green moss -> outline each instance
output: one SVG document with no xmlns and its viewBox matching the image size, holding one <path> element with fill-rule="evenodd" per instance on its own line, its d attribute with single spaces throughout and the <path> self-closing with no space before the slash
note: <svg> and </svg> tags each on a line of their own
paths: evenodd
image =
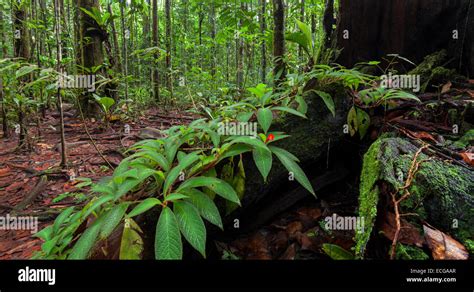
<svg viewBox="0 0 474 292">
<path fill-rule="evenodd" d="M 356 257 L 363 257 L 366 245 L 369 239 L 377 213 L 377 207 L 379 195 L 379 190 L 377 184 L 376 184 L 379 179 L 380 168 L 378 158 L 380 147 L 382 140 L 379 139 L 374 143 L 371 146 L 368 151 L 364 156 L 363 165 L 361 175 L 359 205 L 359 216 L 364 219 L 364 227 L 363 232 L 356 233 L 356 250 L 355 248 Z"/>
<path fill-rule="evenodd" d="M 429 257 L 422 249 L 415 246 L 411 246 L 400 244 L 397 245 L 396 253 L 396 257 L 397 259 L 406 260 L 427 260 L 430 258 Z"/>
<path fill-rule="evenodd" d="M 416 212 L 419 216 L 409 217 L 416 226 L 418 220 L 424 220 L 443 231 L 453 236 L 465 244 L 467 240 L 472 240 L 474 235 L 474 172 L 466 168 L 448 163 L 431 156 L 431 159 L 422 163 L 410 187 L 410 196 L 401 203 L 402 212 Z M 370 237 L 377 214 L 377 207 L 379 195 L 378 182 L 383 181 L 389 185 L 394 190 L 400 188 L 404 183 L 415 153 L 418 148 L 406 140 L 398 138 L 382 138 L 373 143 L 364 157 L 360 186 L 359 204 L 359 215 L 364 217 L 365 223 L 364 233 L 356 234 L 356 254 L 359 258 L 363 257 L 365 247 Z M 430 157 L 421 153 L 417 160 L 425 160 Z"/>
<path fill-rule="evenodd" d="M 466 148 L 468 146 L 473 144 L 474 142 L 474 129 L 470 129 L 457 141 L 453 143 L 453 146 L 460 149 Z"/>
</svg>

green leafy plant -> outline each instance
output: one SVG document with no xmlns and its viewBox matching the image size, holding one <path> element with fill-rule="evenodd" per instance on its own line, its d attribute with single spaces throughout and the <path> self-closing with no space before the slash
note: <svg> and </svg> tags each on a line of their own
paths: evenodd
<svg viewBox="0 0 474 292">
<path fill-rule="evenodd" d="M 216 165 L 233 163 L 234 157 L 250 152 L 263 179 L 266 180 L 272 167 L 274 154 L 289 171 L 294 173 L 295 179 L 311 193 L 315 194 L 310 182 L 298 164 L 298 159 L 292 154 L 281 148 L 271 145 L 275 141 L 289 137 L 280 132 L 270 132 L 272 110 L 279 111 L 278 107 L 264 107 L 265 102 L 261 99 L 259 108 L 252 112 L 258 119 L 263 132 L 256 137 L 219 135 L 217 131 L 218 124 L 222 119 L 211 120 L 199 119 L 186 126 L 174 126 L 165 131 L 166 138 L 139 142 L 129 149 L 130 155 L 121 162 L 112 175 L 91 186 L 95 197 L 80 210 L 76 210 L 72 207 L 63 211 L 52 225 L 41 231 L 36 235 L 46 241 L 37 257 L 79 259 L 87 258 L 97 243 L 107 238 L 116 228 L 124 228 L 123 232 L 120 258 L 138 258 L 143 247 L 139 243 L 141 230 L 132 218 L 147 212 L 160 211 L 155 234 L 155 258 L 160 259 L 182 259 L 182 246 L 183 238 L 205 257 L 206 235 L 205 220 L 218 227 L 223 228 L 220 212 L 213 200 L 216 195 L 228 202 L 227 212 L 231 212 L 239 204 L 245 189 L 245 174 L 243 160 L 240 159 L 237 170 L 218 176 Z M 76 233 L 87 222 L 92 222 L 77 238 Z M 280 110 L 299 115 L 295 110 Z M 184 149 L 190 147 L 198 149 L 191 151 Z"/>
</svg>

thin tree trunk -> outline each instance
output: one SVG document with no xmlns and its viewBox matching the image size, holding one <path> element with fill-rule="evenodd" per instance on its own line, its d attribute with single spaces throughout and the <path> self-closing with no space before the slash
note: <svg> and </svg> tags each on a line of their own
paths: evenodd
<svg viewBox="0 0 474 292">
<path fill-rule="evenodd" d="M 54 4 L 55 18 L 56 33 L 57 55 L 57 70 L 61 75 L 63 71 L 62 64 L 62 54 L 63 56 L 61 37 L 61 25 L 62 27 L 61 17 L 60 0 L 55 0 Z M 67 167 L 67 158 L 66 153 L 67 153 L 65 136 L 64 129 L 64 118 L 62 104 L 62 98 L 61 89 L 58 85 L 57 92 L 57 97 L 58 107 L 60 115 L 60 132 L 61 154 L 61 161 L 60 165 L 64 168 Z"/>
<path fill-rule="evenodd" d="M 285 8 L 283 0 L 273 0 L 273 14 L 274 22 L 273 45 L 274 69 L 274 82 L 275 88 L 279 88 L 281 84 L 284 80 L 286 75 L 286 65 L 284 61 L 285 51 L 285 41 L 284 37 L 285 29 Z"/>
<path fill-rule="evenodd" d="M 260 30 L 262 38 L 261 51 L 261 81 L 262 83 L 266 83 L 266 77 L 267 63 L 266 54 L 267 56 L 266 49 L 266 41 L 265 37 L 266 27 L 266 0 L 260 0 L 261 4 L 261 11 L 259 16 L 260 24 Z"/>
<path fill-rule="evenodd" d="M 165 0 L 165 6 L 166 28 L 166 52 L 167 50 L 166 59 L 166 71 L 167 69 L 166 78 L 166 83 L 170 96 L 170 101 L 174 100 L 173 99 L 173 89 L 172 66 L 172 30 L 171 7 L 171 0 Z"/>
<path fill-rule="evenodd" d="M 128 82 L 127 78 L 128 74 L 128 58 L 127 47 L 126 30 L 125 21 L 124 10 L 125 2 L 120 4 L 120 12 L 122 31 L 122 40 L 123 56 L 124 64 L 123 73 L 125 77 L 125 99 L 128 100 Z"/>
<path fill-rule="evenodd" d="M 104 63 L 103 46 L 102 42 L 103 40 L 103 33 L 98 28 L 95 20 L 81 10 L 80 7 L 90 11 L 94 8 L 100 9 L 99 0 L 77 0 L 77 9 L 79 25 L 79 50 L 77 58 L 77 64 L 89 69 L 93 68 Z M 84 92 L 80 99 L 81 107 L 86 115 L 93 116 L 99 112 L 97 103 L 92 100 L 92 95 L 88 92 Z M 85 70 L 81 70 L 81 74 L 96 74 L 96 72 L 89 72 Z"/>
<path fill-rule="evenodd" d="M 214 79 L 215 78 L 216 70 L 216 41 L 215 42 L 216 34 L 216 18 L 215 5 L 214 1 L 212 1 L 210 10 L 209 19 L 210 17 L 211 35 L 212 45 L 210 57 L 211 57 L 211 75 Z"/>
<path fill-rule="evenodd" d="M 29 31 L 27 27 L 27 11 L 26 2 L 20 2 L 15 2 L 13 9 L 13 16 L 14 38 L 14 57 L 23 59 L 28 62 L 29 62 L 31 58 L 30 43 L 30 35 Z M 29 143 L 25 140 L 27 137 L 27 129 L 25 124 L 22 103 L 20 103 L 18 109 L 19 107 L 18 116 L 18 120 L 20 127 L 19 146 L 24 146 L 29 147 Z M 27 81 L 28 77 L 25 77 L 21 82 Z"/>
<path fill-rule="evenodd" d="M 331 46 L 332 37 L 333 31 L 333 26 L 335 22 L 334 17 L 334 0 L 326 0 L 325 11 L 324 10 L 323 22 L 323 26 L 325 34 L 325 47 L 328 48 Z"/>
<path fill-rule="evenodd" d="M 244 44 L 243 39 L 240 35 L 240 31 L 238 33 L 236 40 L 236 85 L 240 93 L 244 92 L 243 91 L 243 79 L 244 75 L 243 66 Z M 242 27 L 243 23 L 242 19 L 240 17 L 238 25 L 238 29 L 240 30 Z M 241 3 L 240 8 L 243 12 L 245 9 L 245 7 L 244 3 Z"/>
<path fill-rule="evenodd" d="M 114 57 L 116 61 L 116 68 L 119 72 L 123 72 L 122 71 L 120 52 L 118 41 L 117 31 L 116 29 L 115 22 L 113 19 L 111 22 L 112 35 L 114 51 Z M 113 11 L 110 3 L 107 4 L 107 9 L 111 16 L 112 18 L 113 16 Z"/>
<path fill-rule="evenodd" d="M 7 118 L 7 114 L 4 99 L 5 97 L 3 85 L 3 79 L 1 75 L 0 76 L 0 100 L 2 108 L 2 125 L 3 135 L 4 139 L 9 137 L 8 123 Z M 5 23 L 3 17 L 3 11 L 0 10 L 0 43 L 2 47 L 2 58 L 6 58 L 7 56 L 6 36 L 5 31 Z"/>
<path fill-rule="evenodd" d="M 159 54 L 158 52 L 154 54 L 153 75 L 153 96 L 155 101 L 158 102 L 160 101 L 159 74 L 158 63 Z M 157 0 L 152 0 L 152 19 L 153 17 L 152 24 L 152 38 L 154 48 L 159 46 L 158 31 L 158 9 Z"/>
</svg>

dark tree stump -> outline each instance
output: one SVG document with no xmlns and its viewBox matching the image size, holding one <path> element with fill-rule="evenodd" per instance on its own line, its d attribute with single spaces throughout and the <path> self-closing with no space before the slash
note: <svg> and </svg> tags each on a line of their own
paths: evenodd
<svg viewBox="0 0 474 292">
<path fill-rule="evenodd" d="M 425 56 L 444 49 L 448 50 L 448 57 L 453 59 L 448 66 L 458 69 L 460 73 L 473 76 L 474 72 L 474 4 L 469 0 L 389 0 L 385 1 L 375 0 L 341 0 L 337 39 L 338 48 L 343 49 L 337 62 L 347 67 L 351 67 L 358 62 L 364 61 L 379 60 L 388 54 L 398 54 L 416 63 L 422 62 Z M 453 30 L 458 30 L 458 39 L 453 39 Z M 345 29 L 349 34 L 349 39 L 344 38 Z"/>
</svg>

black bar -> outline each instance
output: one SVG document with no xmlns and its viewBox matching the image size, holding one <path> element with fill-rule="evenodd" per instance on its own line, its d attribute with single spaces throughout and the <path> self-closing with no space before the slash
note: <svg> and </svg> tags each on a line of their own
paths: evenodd
<svg viewBox="0 0 474 292">
<path fill-rule="evenodd" d="M 74 287 L 91 289 L 142 288 L 148 287 L 163 288 L 245 288 L 286 288 L 291 289 L 301 287 L 316 288 L 425 288 L 447 288 L 451 291 L 456 288 L 466 288 L 469 292 L 474 290 L 474 261 L 327 261 L 318 261 L 0 261 L 0 291 L 6 292 L 19 288 L 38 288 L 57 289 Z M 18 282 L 19 270 L 27 267 L 31 269 L 55 269 L 55 285 L 49 285 L 45 282 Z M 427 278 L 455 278 L 455 282 L 443 283 L 428 282 L 414 283 L 407 283 L 407 278 Z M 426 271 L 423 275 L 414 271 Z"/>
</svg>

